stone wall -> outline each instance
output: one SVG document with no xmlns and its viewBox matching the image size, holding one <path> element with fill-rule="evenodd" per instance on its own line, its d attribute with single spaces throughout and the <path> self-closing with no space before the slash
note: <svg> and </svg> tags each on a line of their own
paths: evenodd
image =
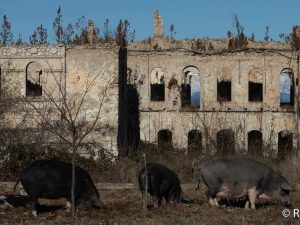
<svg viewBox="0 0 300 225">
<path fill-rule="evenodd" d="M 127 56 L 128 85 L 136 89 L 139 115 L 135 115 L 139 124 L 139 135 L 142 141 L 157 143 L 157 134 L 160 130 L 169 129 L 172 133 L 173 147 L 178 148 L 188 148 L 188 133 L 193 130 L 199 130 L 202 134 L 203 151 L 212 154 L 216 152 L 216 134 L 223 129 L 230 129 L 234 131 L 236 149 L 243 154 L 247 154 L 248 132 L 255 130 L 262 133 L 264 143 L 270 147 L 263 154 L 276 157 L 278 142 L 278 133 L 282 131 L 290 131 L 293 135 L 293 147 L 297 146 L 299 125 L 296 110 L 298 106 L 298 65 L 296 59 L 296 53 L 284 45 L 275 44 L 269 43 L 262 49 L 248 49 L 236 52 L 215 50 L 202 54 L 198 54 L 188 49 L 174 48 L 159 50 L 148 50 L 138 46 L 129 46 Z M 94 131 L 88 137 L 85 141 L 97 143 L 117 154 L 118 148 L 118 135 L 120 135 L 120 103 L 120 81 L 120 66 L 118 48 L 91 45 L 85 46 L 50 46 L 5 46 L 0 48 L 0 60 L 1 76 L 9 74 L 8 84 L 16 96 L 26 96 L 26 100 L 38 105 L 46 105 L 45 96 L 28 96 L 26 82 L 27 78 L 39 83 L 45 91 L 50 89 L 58 102 L 60 97 L 57 80 L 66 88 L 67 98 L 70 102 L 74 99 L 78 101 L 80 95 L 84 94 L 87 83 L 93 82 L 87 93 L 82 109 L 79 114 L 80 119 L 88 124 L 92 123 L 101 106 L 101 115 Z M 23 128 L 38 127 L 39 116 L 27 106 L 26 112 L 22 111 L 24 107 L 13 110 L 5 114 L 5 118 L 2 127 L 18 127 L 21 123 Z M 200 86 L 200 107 L 182 107 L 182 84 L 187 81 L 187 74 L 198 74 Z M 280 106 L 279 93 L 280 74 L 283 69 L 288 69 L 293 73 L 294 93 L 294 106 Z M 217 92 L 218 81 L 231 80 L 231 101 L 218 101 Z M 261 83 L 263 100 L 254 102 L 248 101 L 249 81 Z M 164 86 L 164 101 L 151 101 L 151 84 L 161 85 L 163 80 Z M 220 47 L 224 41 L 218 40 Z M 126 131 L 123 136 L 127 136 Z"/>
<path fill-rule="evenodd" d="M 131 75 L 134 79 L 129 80 L 136 83 L 140 104 L 140 134 L 142 141 L 157 142 L 158 131 L 166 129 L 172 132 L 173 145 L 177 148 L 187 148 L 188 142 L 188 132 L 192 130 L 198 130 L 207 136 L 201 140 L 205 142 L 214 142 L 216 138 L 216 133 L 222 129 L 230 129 L 235 132 L 236 140 L 236 148 L 247 154 L 247 133 L 255 129 L 262 133 L 264 142 L 272 149 L 263 154 L 277 157 L 278 132 L 287 130 L 293 133 L 293 144 L 295 148 L 297 144 L 298 119 L 296 112 L 297 105 L 298 85 L 295 86 L 294 106 L 285 107 L 280 105 L 279 92 L 280 72 L 288 67 L 294 73 L 293 80 L 296 85 L 298 81 L 298 65 L 295 57 L 291 51 L 275 51 L 271 50 L 259 51 L 243 51 L 236 53 L 229 52 L 206 55 L 196 55 L 189 51 L 173 50 L 158 52 L 131 50 L 128 56 L 128 67 Z M 199 108 L 182 107 L 181 86 L 184 81 L 184 71 L 188 68 L 198 72 L 200 80 L 200 91 L 201 99 Z M 164 89 L 165 95 L 165 101 L 151 101 L 151 71 L 158 68 L 163 71 L 165 85 Z M 261 78 L 263 89 L 263 102 L 252 102 L 248 101 L 249 74 L 257 73 Z M 231 101 L 217 102 L 217 82 L 220 77 L 230 77 L 231 83 Z M 212 155 L 216 150 L 210 149 Z M 176 85 L 172 86 L 176 78 Z M 204 147 L 210 143 L 203 143 Z"/>
<path fill-rule="evenodd" d="M 46 45 L 44 46 L 4 46 L 0 48 L 0 63 L 2 87 L 10 90 L 10 94 L 16 97 L 21 97 L 26 96 L 26 81 L 29 77 L 31 73 L 35 73 L 39 78 L 40 84 L 44 90 L 52 90 L 56 86 L 55 81 L 56 77 L 65 76 L 65 46 L 52 46 Z M 13 127 L 19 126 L 21 123 L 25 126 L 36 127 L 34 116 L 26 116 L 26 120 L 31 121 L 27 123 L 23 122 L 25 113 L 19 108 L 10 112 L 5 115 L 5 123 Z M 34 97 L 28 96 L 26 99 L 31 102 L 38 102 L 42 100 L 41 96 Z M 56 88 L 52 95 L 57 98 L 60 96 Z M 34 114 L 31 109 L 27 113 Z"/>
<path fill-rule="evenodd" d="M 92 123 L 96 118 L 97 114 L 100 108 L 100 117 L 92 134 L 87 137 L 87 141 L 101 144 L 106 149 L 110 150 L 116 155 L 118 150 L 117 147 L 118 125 L 119 122 L 118 117 L 119 116 L 118 109 L 119 96 L 118 89 L 118 49 L 106 49 L 78 46 L 67 49 L 66 54 L 67 78 L 66 78 L 68 98 L 72 98 L 74 96 L 82 96 L 86 92 L 87 85 L 91 84 L 86 97 L 85 103 L 80 112 L 80 116 L 88 123 Z"/>
<path fill-rule="evenodd" d="M 54 119 L 60 118 L 60 114 L 54 104 L 60 105 L 62 101 L 62 95 L 66 90 L 67 104 L 73 106 L 72 113 L 76 114 L 76 108 L 80 103 L 81 98 L 84 96 L 84 100 L 77 117 L 78 124 L 82 123 L 91 126 L 100 111 L 99 119 L 91 133 L 85 138 L 84 142 L 95 144 L 109 150 L 116 155 L 117 151 L 118 115 L 118 57 L 117 50 L 111 48 L 107 49 L 85 46 L 48 46 L 5 46 L 0 48 L 0 53 L 1 83 L 2 88 L 6 87 L 19 101 L 12 108 L 5 112 L 4 117 L 1 121 L 1 129 L 11 129 L 24 130 L 24 136 L 31 136 L 33 140 L 22 138 L 25 142 L 34 142 L 36 138 L 42 138 L 28 132 L 36 133 L 37 128 L 41 132 L 41 122 L 44 115 Z M 28 92 L 28 79 L 31 82 L 31 86 L 40 88 L 43 92 Z M 49 134 L 45 137 L 45 145 L 59 139 L 54 136 Z M 34 107 L 38 107 L 42 113 L 37 113 Z"/>
</svg>

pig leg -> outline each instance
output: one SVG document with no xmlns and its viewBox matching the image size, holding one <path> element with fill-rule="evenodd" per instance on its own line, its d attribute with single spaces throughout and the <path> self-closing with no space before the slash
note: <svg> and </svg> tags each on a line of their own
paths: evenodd
<svg viewBox="0 0 300 225">
<path fill-rule="evenodd" d="M 66 211 L 69 212 L 71 211 L 71 202 L 68 200 L 67 199 L 66 206 Z"/>
<path fill-rule="evenodd" d="M 209 196 L 208 201 L 208 202 L 210 206 L 214 206 L 214 202 L 211 196 L 210 198 Z"/>
<path fill-rule="evenodd" d="M 162 198 L 159 193 L 159 192 L 156 188 L 152 188 L 153 193 L 152 198 L 154 202 L 154 207 L 157 208 L 161 205 L 161 198 Z"/>
<path fill-rule="evenodd" d="M 209 205 L 213 206 L 217 206 L 219 205 L 217 201 L 216 196 L 217 191 L 213 189 L 208 189 L 208 191 L 206 193 L 208 200 Z"/>
<path fill-rule="evenodd" d="M 166 196 L 164 196 L 166 203 L 169 204 L 170 202 L 170 198 L 167 194 Z M 171 205 L 173 202 L 174 201 L 171 201 Z"/>
<path fill-rule="evenodd" d="M 38 214 L 37 209 L 38 202 L 36 197 L 31 197 L 32 201 L 31 199 L 31 203 L 32 213 L 35 218 Z"/>
<path fill-rule="evenodd" d="M 249 209 L 249 200 L 247 200 L 245 204 L 245 208 L 244 206 L 245 209 Z"/>
<path fill-rule="evenodd" d="M 256 209 L 255 204 L 257 196 L 257 192 L 256 192 L 255 188 L 252 188 L 248 190 L 248 195 L 250 203 L 251 209 Z"/>
<path fill-rule="evenodd" d="M 158 206 L 161 206 L 162 201 L 162 197 L 159 197 L 158 200 Z"/>
<path fill-rule="evenodd" d="M 219 206 L 219 204 L 216 197 L 212 199 L 215 206 Z"/>
<path fill-rule="evenodd" d="M 153 196 L 154 206 L 156 208 L 157 208 L 161 205 L 161 201 L 162 201 L 160 197 L 156 196 Z"/>
</svg>

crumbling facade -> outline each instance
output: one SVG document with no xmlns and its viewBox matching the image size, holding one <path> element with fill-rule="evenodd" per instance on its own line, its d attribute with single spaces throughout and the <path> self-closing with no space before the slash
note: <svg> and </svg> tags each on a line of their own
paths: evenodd
<svg viewBox="0 0 300 225">
<path fill-rule="evenodd" d="M 53 74 L 58 74 L 65 83 L 65 91 L 69 96 L 83 89 L 88 77 L 101 73 L 88 96 L 89 102 L 85 107 L 86 118 L 93 114 L 99 100 L 99 90 L 104 89 L 109 82 L 108 94 L 104 102 L 98 127 L 88 141 L 100 142 L 105 148 L 117 153 L 125 151 L 139 140 L 156 144 L 168 143 L 177 149 L 189 149 L 194 148 L 201 153 L 210 154 L 255 154 L 263 156 L 283 158 L 299 147 L 299 118 L 298 114 L 299 104 L 299 52 L 294 50 L 287 44 L 267 42 L 247 42 L 247 48 L 235 50 L 228 50 L 228 40 L 205 40 L 175 41 L 164 38 L 162 18 L 156 10 L 154 16 L 155 35 L 151 42 L 130 43 L 127 49 L 110 48 L 93 45 L 93 23 L 89 20 L 90 30 L 88 37 L 90 45 L 84 46 L 13 46 L 0 48 L 1 73 L 5 73 L 7 62 L 11 62 L 14 81 L 20 89 L 20 94 L 33 101 L 38 101 L 43 94 L 43 90 L 51 88 L 56 83 L 52 80 Z M 7 117 L 11 124 L 17 123 L 21 118 L 15 114 Z"/>
<path fill-rule="evenodd" d="M 299 146 L 299 120 L 298 116 L 299 102 L 298 84 L 299 80 L 299 53 L 289 45 L 280 43 L 246 41 L 247 48 L 230 50 L 231 40 L 211 40 L 171 42 L 160 33 L 160 40 L 164 40 L 157 52 L 150 49 L 129 49 L 128 58 L 129 82 L 133 82 L 137 89 L 139 101 L 139 123 L 140 139 L 147 142 L 154 143 L 168 142 L 177 149 L 191 150 L 196 144 L 198 152 L 210 155 L 215 154 L 224 155 L 228 154 L 259 155 L 281 159 L 294 154 Z M 163 24 L 159 24 L 160 17 L 156 11 L 155 16 L 155 44 L 159 43 L 157 35 L 162 28 Z"/>
<path fill-rule="evenodd" d="M 84 100 L 80 107 L 81 109 L 76 117 L 79 123 L 92 123 L 99 109 L 101 115 L 94 129 L 87 137 L 85 142 L 91 143 L 95 143 L 117 155 L 117 141 L 119 121 L 118 120 L 118 101 L 119 96 L 118 83 L 118 49 L 111 48 L 107 49 L 85 46 L 76 46 L 67 48 L 66 46 L 46 46 L 6 46 L 0 48 L 1 56 L 0 60 L 1 76 L 8 78 L 1 85 L 8 83 L 7 88 L 12 89 L 12 93 L 19 102 L 15 108 L 4 113 L 1 123 L 1 129 L 15 129 L 22 130 L 20 139 L 26 136 L 30 136 L 35 141 L 42 138 L 44 146 L 53 142 L 58 141 L 59 138 L 52 135 L 48 137 L 34 137 L 36 129 L 42 129 L 36 132 L 43 132 L 43 127 L 41 122 L 45 122 L 41 117 L 49 113 L 53 113 L 53 117 L 61 117 L 59 106 L 70 105 L 72 106 L 74 101 L 74 108 L 79 107 L 78 102 L 84 95 Z M 66 94 L 65 105 L 62 95 Z M 58 106 L 51 109 L 50 104 Z"/>
<path fill-rule="evenodd" d="M 235 149 L 241 149 L 245 155 L 251 142 L 251 132 L 258 132 L 263 143 L 269 143 L 273 152 L 264 152 L 264 154 L 276 157 L 281 132 L 287 135 L 291 134 L 294 148 L 297 144 L 297 100 L 297 84 L 298 65 L 296 60 L 291 61 L 290 59 L 274 52 L 265 51 L 261 52 L 254 51 L 237 53 L 213 54 L 208 56 L 194 55 L 190 52 L 170 51 L 166 52 L 129 52 L 128 67 L 135 71 L 139 74 L 142 81 L 138 88 L 140 100 L 140 135 L 142 140 L 153 142 L 158 140 L 158 133 L 163 130 L 169 131 L 172 135 L 172 143 L 177 148 L 188 148 L 189 136 L 191 132 L 199 131 L 201 135 L 202 150 L 217 153 L 217 135 L 224 131 L 225 139 L 233 138 Z M 280 79 L 286 71 L 289 75 L 293 98 L 288 104 L 280 104 Z M 163 77 L 164 99 L 151 100 L 153 83 L 152 76 L 154 70 L 159 70 Z M 191 100 L 191 79 L 194 75 L 198 78 L 194 79 L 200 82 L 200 86 L 195 85 L 200 94 L 198 98 L 200 104 L 194 104 Z M 216 146 L 213 150 L 207 146 Z M 289 52 L 285 52 L 286 56 L 290 56 Z"/>
</svg>

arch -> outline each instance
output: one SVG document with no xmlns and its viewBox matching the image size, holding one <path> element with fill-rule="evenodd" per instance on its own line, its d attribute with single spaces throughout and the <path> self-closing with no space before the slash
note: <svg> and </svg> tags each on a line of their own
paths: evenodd
<svg viewBox="0 0 300 225">
<path fill-rule="evenodd" d="M 151 101 L 165 101 L 165 75 L 162 69 L 160 68 L 155 68 L 151 71 L 150 76 L 150 97 Z"/>
<path fill-rule="evenodd" d="M 171 131 L 167 129 L 163 129 L 158 132 L 158 146 L 161 147 L 171 147 L 172 145 L 172 133 Z"/>
<path fill-rule="evenodd" d="M 197 130 L 192 130 L 188 132 L 188 153 L 192 155 L 202 154 L 202 135 L 201 131 Z"/>
<path fill-rule="evenodd" d="M 248 154 L 254 156 L 263 156 L 263 141 L 262 132 L 258 130 L 253 130 L 249 132 L 248 133 Z"/>
<path fill-rule="evenodd" d="M 252 102 L 262 102 L 263 100 L 263 77 L 261 71 L 257 68 L 255 68 L 251 70 L 248 75 L 248 100 Z"/>
<path fill-rule="evenodd" d="M 284 68 L 280 73 L 280 82 L 279 86 L 280 92 L 280 106 L 284 106 L 286 105 L 293 106 L 294 104 L 294 75 L 292 70 L 288 68 Z"/>
<path fill-rule="evenodd" d="M 286 158 L 290 156 L 292 156 L 291 155 L 293 151 L 293 133 L 288 130 L 283 130 L 278 133 L 278 149 L 277 160 L 281 160 Z"/>
<path fill-rule="evenodd" d="M 34 97 L 37 96 L 41 96 L 42 94 L 41 75 L 42 77 L 43 70 L 42 66 L 37 62 L 31 62 L 27 64 L 25 73 L 26 79 L 26 96 L 30 96 Z"/>
<path fill-rule="evenodd" d="M 217 101 L 221 102 L 226 101 L 231 101 L 231 95 L 232 90 L 231 83 L 232 76 L 231 75 L 231 70 L 227 67 L 223 67 L 220 71 L 218 75 L 217 82 Z"/>
<path fill-rule="evenodd" d="M 220 155 L 233 155 L 235 151 L 235 136 L 234 132 L 230 129 L 223 129 L 217 132 L 217 154 Z"/>
<path fill-rule="evenodd" d="M 191 72 L 195 74 L 200 74 L 200 71 L 198 67 L 193 65 L 189 65 L 183 68 L 183 75 L 184 73 L 185 72 Z"/>
<path fill-rule="evenodd" d="M 181 99 L 182 105 L 183 107 L 188 106 L 194 107 L 195 108 L 199 108 L 201 103 L 201 90 L 200 77 L 200 73 L 199 69 L 195 66 L 188 66 L 183 69 L 182 74 L 183 74 L 182 78 L 181 93 Z"/>
</svg>

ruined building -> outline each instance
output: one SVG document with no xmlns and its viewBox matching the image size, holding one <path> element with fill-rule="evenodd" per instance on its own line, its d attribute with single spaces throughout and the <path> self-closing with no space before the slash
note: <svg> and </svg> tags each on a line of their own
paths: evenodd
<svg viewBox="0 0 300 225">
<path fill-rule="evenodd" d="M 90 138 L 107 148 L 116 153 L 124 153 L 126 149 L 135 145 L 139 140 L 157 144 L 168 143 L 176 149 L 185 149 L 207 154 L 254 154 L 276 158 L 283 158 L 292 153 L 299 147 L 299 118 L 298 114 L 299 104 L 299 51 L 287 43 L 264 42 L 256 42 L 243 38 L 234 37 L 228 40 L 213 40 L 205 39 L 176 41 L 164 36 L 162 18 L 156 10 L 154 16 L 154 37 L 149 41 L 129 43 L 128 48 L 108 47 L 93 44 L 93 21 L 89 22 L 90 26 L 89 39 L 91 44 L 84 46 L 7 46 L 0 48 L 1 74 L 6 70 L 7 61 L 13 66 L 12 73 L 20 88 L 21 94 L 32 101 L 38 101 L 46 88 L 54 84 L 50 74 L 60 75 L 65 83 L 66 93 L 70 95 L 82 89 L 87 77 L 101 72 L 101 76 L 97 79 L 95 88 L 89 95 L 90 103 L 86 105 L 86 117 L 92 114 L 99 98 L 96 93 L 109 82 L 109 93 L 103 104 L 99 126 Z M 22 119 L 15 115 L 9 120 L 13 115 L 7 116 L 9 121 L 17 122 Z M 299 28 L 295 27 L 294 34 L 296 38 L 300 38 Z"/>
</svg>

